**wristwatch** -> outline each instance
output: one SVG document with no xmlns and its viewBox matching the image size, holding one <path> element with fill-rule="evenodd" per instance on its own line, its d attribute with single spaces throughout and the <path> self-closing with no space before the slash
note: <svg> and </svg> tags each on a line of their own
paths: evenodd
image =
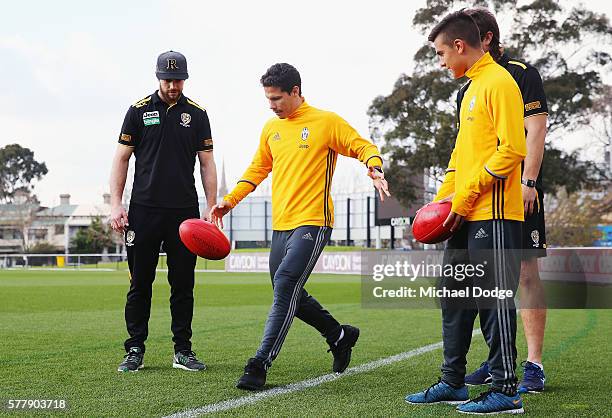
<svg viewBox="0 0 612 418">
<path fill-rule="evenodd" d="M 534 188 L 536 185 L 536 181 L 531 179 L 521 179 L 521 183 L 524 185 L 525 185 L 530 188 Z"/>
</svg>

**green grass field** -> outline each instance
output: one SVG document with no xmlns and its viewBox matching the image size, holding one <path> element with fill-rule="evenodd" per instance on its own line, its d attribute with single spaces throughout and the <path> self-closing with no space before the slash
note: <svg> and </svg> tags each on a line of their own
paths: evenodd
<svg viewBox="0 0 612 418">
<path fill-rule="evenodd" d="M 155 283 L 145 368 L 137 373 L 121 374 L 115 370 L 123 355 L 122 343 L 126 336 L 122 310 L 129 281 L 125 272 L 62 271 L 0 271 L 0 401 L 4 407 L 8 399 L 65 399 L 70 407 L 65 413 L 44 412 L 40 415 L 101 416 L 160 416 L 250 395 L 233 387 L 246 361 L 257 348 L 271 300 L 269 276 L 262 274 L 198 273 L 197 278 L 193 347 L 209 368 L 202 373 L 192 373 L 171 368 L 172 348 L 168 299 L 169 287 L 162 272 Z M 526 414 L 533 416 L 612 416 L 609 398 L 611 379 L 607 362 L 612 331 L 612 312 L 608 310 L 554 310 L 549 313 L 544 359 L 548 380 L 545 394 L 524 396 Z M 272 397 L 217 414 L 243 416 L 458 416 L 450 406 L 411 406 L 403 401 L 404 394 L 422 389 L 437 380 L 442 350 L 437 349 L 375 370 L 348 376 L 297 392 Z M 352 367 L 441 341 L 440 312 L 435 310 L 363 309 L 360 303 L 360 282 L 357 276 L 312 275 L 306 288 L 341 321 L 360 326 L 362 333 L 354 352 Z M 331 368 L 331 358 L 323 339 L 312 329 L 296 320 L 277 360 L 268 375 L 268 387 L 281 386 L 327 374 Z M 482 335 L 474 338 L 468 366 L 471 371 L 487 356 Z M 519 327 L 519 358 L 523 360 L 526 350 L 523 335 Z M 10 412 L 0 408 L 0 415 L 23 416 L 32 412 Z M 480 388 L 471 388 L 471 395 L 477 395 Z"/>
</svg>

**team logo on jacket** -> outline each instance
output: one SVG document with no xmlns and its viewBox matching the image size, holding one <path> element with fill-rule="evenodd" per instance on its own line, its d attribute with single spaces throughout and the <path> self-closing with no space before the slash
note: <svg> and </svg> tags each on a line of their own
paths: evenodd
<svg viewBox="0 0 612 418">
<path fill-rule="evenodd" d="M 469 107 L 469 108 L 470 113 L 473 109 L 475 105 L 476 97 L 477 96 L 473 96 L 473 97 L 470 102 Z"/>
<path fill-rule="evenodd" d="M 309 131 L 307 127 L 304 127 L 301 134 L 301 139 L 306 141 L 309 135 Z"/>
<path fill-rule="evenodd" d="M 531 233 L 531 237 L 533 242 L 534 242 L 533 246 L 535 247 L 539 247 L 539 231 L 537 230 L 533 230 Z"/>
<path fill-rule="evenodd" d="M 128 246 L 132 246 L 134 245 L 135 233 L 134 231 L 130 230 L 126 232 L 126 245 Z"/>
<path fill-rule="evenodd" d="M 181 121 L 180 125 L 181 125 L 184 127 L 190 127 L 189 123 L 191 122 L 191 118 L 190 114 L 186 113 L 182 113 L 181 116 Z"/>
</svg>

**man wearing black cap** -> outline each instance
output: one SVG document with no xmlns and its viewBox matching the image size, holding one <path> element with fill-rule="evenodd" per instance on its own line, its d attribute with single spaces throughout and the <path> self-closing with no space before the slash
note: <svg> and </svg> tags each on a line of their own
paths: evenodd
<svg viewBox="0 0 612 418">
<path fill-rule="evenodd" d="M 152 290 L 160 249 L 167 253 L 168 278 L 171 288 L 170 304 L 172 321 L 171 326 L 175 351 L 173 367 L 196 372 L 206 368 L 191 349 L 195 256 L 184 247 L 178 235 L 178 228 L 183 220 L 200 217 L 194 174 L 195 159 L 197 154 L 202 181 L 209 211 L 216 203 L 217 187 L 216 168 L 213 156 L 213 146 L 209 121 L 205 110 L 182 94 L 184 80 L 188 78 L 186 58 L 178 52 L 168 51 L 158 56 L 156 74 L 159 81 L 159 90 L 134 103 L 126 114 L 119 138 L 119 143 L 113 162 L 110 181 L 111 199 L 111 227 L 125 236 L 130 276 L 130 285 L 125 310 L 125 319 L 129 336 L 124 345 L 127 354 L 117 371 L 136 371 L 142 368 L 150 314 Z M 122 204 L 122 197 L 127 175 L 129 160 L 133 153 L 135 157 L 135 171 L 129 209 L 127 213 Z"/>
</svg>

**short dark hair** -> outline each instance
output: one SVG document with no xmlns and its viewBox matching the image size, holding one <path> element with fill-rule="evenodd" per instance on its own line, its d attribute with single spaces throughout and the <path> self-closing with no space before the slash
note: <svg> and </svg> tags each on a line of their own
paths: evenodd
<svg viewBox="0 0 612 418">
<path fill-rule="evenodd" d="M 301 84 L 301 78 L 297 69 L 288 63 L 279 63 L 272 65 L 260 79 L 262 86 L 267 87 L 279 87 L 281 90 L 290 94 L 294 86 L 299 87 L 299 94 L 302 95 Z"/>
<path fill-rule="evenodd" d="M 495 17 L 491 11 L 483 7 L 475 7 L 464 10 L 474 21 L 478 27 L 480 32 L 481 41 L 484 41 L 487 32 L 492 32 L 493 36 L 489 46 L 489 53 L 496 61 L 501 57 L 500 44 L 500 33 L 498 24 Z"/>
<path fill-rule="evenodd" d="M 428 37 L 429 42 L 433 42 L 440 34 L 444 35 L 444 43 L 451 45 L 455 39 L 461 39 L 474 48 L 480 48 L 480 33 L 478 27 L 470 15 L 469 15 L 463 10 L 454 12 L 444 17 L 432 30 Z"/>
</svg>

